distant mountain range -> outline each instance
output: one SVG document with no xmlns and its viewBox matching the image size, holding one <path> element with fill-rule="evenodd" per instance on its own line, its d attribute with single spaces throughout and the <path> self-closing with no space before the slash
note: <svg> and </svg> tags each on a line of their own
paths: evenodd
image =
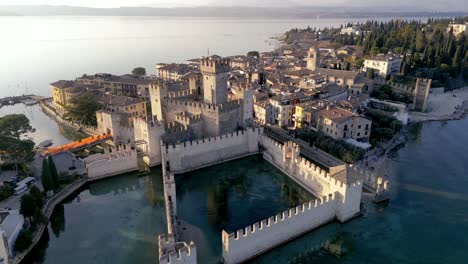
<svg viewBox="0 0 468 264">
<path fill-rule="evenodd" d="M 42 5 L 40 6 L 0 6 L 0 16 L 10 16 L 14 15 L 19 16 L 151 16 L 174 17 L 224 17 L 247 18 L 337 18 L 344 17 L 348 18 L 359 17 L 375 17 L 396 16 L 400 17 L 445 16 L 461 16 L 468 15 L 468 13 L 461 8 L 462 11 L 442 11 L 438 12 L 428 11 L 423 8 L 419 9 L 411 9 L 407 8 L 403 10 L 378 7 L 371 5 L 367 7 L 316 7 L 308 6 L 300 7 L 296 6 L 288 7 L 249 7 L 235 6 L 231 7 L 227 6 L 191 7 L 163 8 L 141 7 L 99 8 L 63 6 L 54 6 Z"/>
</svg>

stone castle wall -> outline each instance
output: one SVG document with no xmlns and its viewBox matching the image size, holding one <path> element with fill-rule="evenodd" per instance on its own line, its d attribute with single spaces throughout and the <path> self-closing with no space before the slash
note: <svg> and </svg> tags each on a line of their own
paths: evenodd
<svg viewBox="0 0 468 264">
<path fill-rule="evenodd" d="M 223 250 L 223 261 L 227 264 L 243 262 L 267 251 L 272 248 L 320 226 L 334 220 L 335 216 L 336 198 L 334 193 L 319 199 L 308 202 L 266 219 L 233 233 L 227 233 L 224 229 L 222 234 Z"/>
<path fill-rule="evenodd" d="M 197 257 L 195 244 L 192 242 L 188 244 L 184 242 L 176 242 L 173 235 L 158 235 L 159 259 L 159 264 L 197 264 Z"/>
<path fill-rule="evenodd" d="M 220 162 L 247 155 L 249 154 L 258 153 L 258 144 L 262 129 L 258 128 L 249 128 L 246 130 L 241 130 L 219 136 L 201 139 L 180 143 L 181 144 L 163 146 L 163 151 L 165 151 L 166 159 L 169 163 L 170 171 L 174 173 L 179 173 L 211 165 Z"/>
<path fill-rule="evenodd" d="M 138 170 L 138 166 L 137 155 L 136 150 L 132 150 L 129 144 L 125 145 L 121 145 L 114 147 L 110 149 L 106 149 L 104 154 L 97 154 L 91 155 L 84 159 L 86 169 L 87 169 L 88 178 L 96 178 L 112 176 L 124 173 Z"/>
<path fill-rule="evenodd" d="M 141 118 L 133 118 L 134 130 L 134 136 L 135 144 L 137 149 L 145 154 L 144 159 L 148 166 L 152 167 L 161 164 L 162 157 L 161 154 L 161 140 L 165 133 L 164 125 L 156 121 L 147 121 Z"/>
</svg>

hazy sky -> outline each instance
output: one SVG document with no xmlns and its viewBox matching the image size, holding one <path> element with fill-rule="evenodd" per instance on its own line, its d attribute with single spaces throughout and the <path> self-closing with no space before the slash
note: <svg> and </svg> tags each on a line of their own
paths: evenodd
<svg viewBox="0 0 468 264">
<path fill-rule="evenodd" d="M 159 7 L 194 6 L 214 5 L 231 6 L 262 6 L 273 7 L 299 5 L 326 6 L 334 6 L 345 5 L 349 6 L 355 4 L 363 6 L 420 6 L 423 2 L 425 7 L 437 9 L 438 8 L 447 8 L 447 5 L 455 4 L 454 10 L 466 10 L 468 6 L 468 0 L 394 0 L 390 1 L 386 0 L 0 0 L 0 5 L 66 5 L 75 6 L 98 7 L 142 6 Z"/>
</svg>

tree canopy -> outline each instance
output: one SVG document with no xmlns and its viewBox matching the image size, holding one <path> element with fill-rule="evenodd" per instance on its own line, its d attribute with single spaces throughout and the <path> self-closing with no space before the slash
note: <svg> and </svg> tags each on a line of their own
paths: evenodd
<svg viewBox="0 0 468 264">
<path fill-rule="evenodd" d="M 28 194 L 24 194 L 21 198 L 20 213 L 25 217 L 30 218 L 34 216 L 37 206 L 37 205 L 36 201 L 32 195 Z"/>
<path fill-rule="evenodd" d="M 146 69 L 143 67 L 137 67 L 132 70 L 132 74 L 143 76 L 147 74 Z"/>
<path fill-rule="evenodd" d="M 260 56 L 259 52 L 257 51 L 250 51 L 247 53 L 247 57 L 255 57 L 259 58 Z"/>
<path fill-rule="evenodd" d="M 403 62 L 405 65 L 401 72 L 404 75 L 411 74 L 419 69 L 430 68 L 437 70 L 443 70 L 452 77 L 457 77 L 464 73 L 463 66 L 468 63 L 467 59 L 468 45 L 466 34 L 462 34 L 458 37 L 454 36 L 453 31 L 447 32 L 448 25 L 453 20 L 442 18 L 434 19 L 430 18 L 427 23 L 415 20 L 391 20 L 386 22 L 382 22 L 371 20 L 364 23 L 354 24 L 363 32 L 367 32 L 359 35 L 354 35 L 340 34 L 340 28 L 330 30 L 330 37 L 332 41 L 341 45 L 351 45 L 355 44 L 363 47 L 364 56 L 371 56 L 381 53 L 393 52 L 404 56 Z M 453 19 L 461 23 L 468 22 L 468 16 L 466 17 L 460 17 Z M 437 79 L 442 77 L 437 74 L 429 76 L 420 76 L 423 77 Z M 466 79 L 468 76 L 462 76 Z"/>
<path fill-rule="evenodd" d="M 29 120 L 24 114 L 10 114 L 12 115 L 7 115 L 3 117 L 0 117 L 0 134 L 1 136 L 12 137 L 19 139 L 21 135 L 31 128 Z"/>
<path fill-rule="evenodd" d="M 71 99 L 69 105 L 66 106 L 66 110 L 65 117 L 73 121 L 78 122 L 84 125 L 88 125 L 95 126 L 97 125 L 96 115 L 96 111 L 100 110 L 100 106 L 94 94 L 89 92 L 82 95 L 76 97 Z"/>
</svg>

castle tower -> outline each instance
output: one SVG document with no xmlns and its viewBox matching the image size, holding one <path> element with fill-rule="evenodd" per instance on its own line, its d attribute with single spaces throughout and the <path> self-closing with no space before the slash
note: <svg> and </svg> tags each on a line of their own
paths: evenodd
<svg viewBox="0 0 468 264">
<path fill-rule="evenodd" d="M 432 80 L 430 79 L 424 79 L 418 78 L 416 82 L 415 90 L 414 93 L 413 106 L 413 110 L 417 110 L 423 112 L 427 111 L 427 102 Z"/>
<path fill-rule="evenodd" d="M 315 47 L 311 47 L 308 52 L 307 55 L 306 62 L 307 60 L 307 69 L 314 71 L 320 67 L 320 65 L 319 50 Z"/>
<path fill-rule="evenodd" d="M 164 98 L 166 98 L 168 94 L 167 87 L 163 82 L 159 81 L 159 82 L 152 83 L 150 86 L 150 99 L 151 103 L 152 115 L 155 119 L 156 120 L 161 122 L 164 118 L 163 111 L 163 102 Z"/>
<path fill-rule="evenodd" d="M 211 57 L 209 58 L 203 58 L 200 65 L 200 69 L 203 76 L 203 89 L 204 101 L 207 103 L 216 105 L 221 104 L 228 102 L 228 90 L 227 81 L 229 73 L 230 68 L 229 64 L 229 60 L 225 59 L 219 59 Z"/>
</svg>

